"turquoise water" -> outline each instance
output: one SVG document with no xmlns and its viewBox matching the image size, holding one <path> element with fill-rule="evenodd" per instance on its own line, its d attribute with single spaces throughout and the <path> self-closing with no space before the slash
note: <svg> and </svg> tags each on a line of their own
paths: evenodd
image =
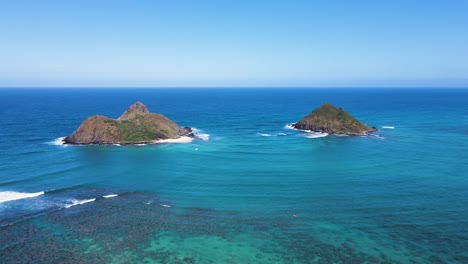
<svg viewBox="0 0 468 264">
<path fill-rule="evenodd" d="M 0 263 L 44 262 L 123 263 L 135 262 L 150 263 L 468 263 L 468 103 L 468 90 L 432 89 L 255 89 L 251 90 L 233 89 L 96 89 L 92 90 L 38 89 L 15 90 L 3 89 L 0 93 L 0 210 Z M 117 118 L 134 101 L 143 101 L 152 112 L 161 113 L 182 125 L 196 128 L 206 137 L 187 144 L 168 144 L 147 146 L 63 146 L 53 143 L 58 138 L 71 134 L 88 115 L 100 114 Z M 340 106 L 365 123 L 380 129 L 370 137 L 318 137 L 285 128 L 286 124 L 296 121 L 326 101 Z"/>
</svg>

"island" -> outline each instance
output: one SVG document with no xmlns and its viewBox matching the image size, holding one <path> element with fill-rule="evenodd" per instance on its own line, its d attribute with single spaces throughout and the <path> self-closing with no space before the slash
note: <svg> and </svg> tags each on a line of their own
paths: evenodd
<svg viewBox="0 0 468 264">
<path fill-rule="evenodd" d="M 137 102 L 129 107 L 119 118 L 115 119 L 109 118 L 105 116 L 99 115 L 88 117 L 72 135 L 65 138 L 64 141 L 65 144 L 77 144 L 81 145 L 92 144 L 123 144 L 127 145 L 136 144 L 146 144 L 157 143 L 166 140 L 174 140 L 183 137 L 193 137 L 193 130 L 189 127 L 182 127 L 164 116 L 160 114 L 150 113 L 146 106 L 142 102 Z"/>
<path fill-rule="evenodd" d="M 356 119 L 344 110 L 327 102 L 313 111 L 298 122 L 290 125 L 291 127 L 299 130 L 303 130 L 317 132 L 332 134 L 359 136 L 367 135 L 378 130 L 374 127 L 370 127 Z"/>
</svg>

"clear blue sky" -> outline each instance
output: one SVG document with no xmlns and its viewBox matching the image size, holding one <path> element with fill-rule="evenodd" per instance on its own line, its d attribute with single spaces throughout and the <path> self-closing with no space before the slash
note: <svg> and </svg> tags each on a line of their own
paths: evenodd
<svg viewBox="0 0 468 264">
<path fill-rule="evenodd" d="M 383 0 L 303 1 L 123 1 L 57 1 L 37 0 L 31 1 L 13 0 L 0 2 L 0 87 L 27 86 L 140 86 L 215 86 L 324 86 L 407 87 L 421 86 L 468 87 L 468 0 L 416 1 Z"/>
</svg>

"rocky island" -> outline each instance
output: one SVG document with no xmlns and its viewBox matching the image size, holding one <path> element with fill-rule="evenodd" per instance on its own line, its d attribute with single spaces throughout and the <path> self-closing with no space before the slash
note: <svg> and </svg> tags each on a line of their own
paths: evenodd
<svg viewBox="0 0 468 264">
<path fill-rule="evenodd" d="M 350 135 L 357 136 L 367 135 L 378 130 L 374 127 L 370 127 L 359 121 L 341 108 L 336 107 L 327 102 L 318 108 L 314 110 L 309 114 L 298 122 L 290 126 L 296 129 L 332 134 Z"/>
<path fill-rule="evenodd" d="M 119 118 L 114 119 L 99 115 L 88 117 L 72 135 L 65 138 L 63 143 L 70 144 L 138 144 L 157 143 L 166 140 L 177 139 L 184 136 L 193 137 L 193 132 L 191 128 L 187 127 L 182 127 L 164 116 L 160 114 L 150 113 L 146 106 L 142 102 L 138 102 L 130 106 Z"/>
</svg>

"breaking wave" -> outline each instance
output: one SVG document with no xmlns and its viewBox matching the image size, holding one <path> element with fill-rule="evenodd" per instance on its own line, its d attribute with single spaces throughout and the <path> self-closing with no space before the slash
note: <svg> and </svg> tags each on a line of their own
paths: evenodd
<svg viewBox="0 0 468 264">
<path fill-rule="evenodd" d="M 200 133 L 203 131 L 195 128 L 192 128 L 193 133 L 196 138 L 207 141 L 208 139 L 209 141 L 210 135 L 205 133 Z"/>
<path fill-rule="evenodd" d="M 205 140 L 209 140 L 210 135 L 208 134 L 197 134 L 196 137 L 198 138 L 207 141 Z"/>
<path fill-rule="evenodd" d="M 111 198 L 116 197 L 119 195 L 117 194 L 110 194 L 108 195 L 104 195 L 101 197 L 106 198 Z"/>
<path fill-rule="evenodd" d="M 45 192 L 27 193 L 18 192 L 10 191 L 2 191 L 4 192 L 0 192 L 0 203 L 17 200 L 23 199 L 36 197 L 44 194 Z"/>
<path fill-rule="evenodd" d="M 393 126 L 382 126 L 382 128 L 387 129 L 395 129 L 395 127 Z"/>
<path fill-rule="evenodd" d="M 306 136 L 304 137 L 311 138 L 318 138 L 325 137 L 329 135 L 328 133 L 316 132 L 308 132 Z"/>
<path fill-rule="evenodd" d="M 45 143 L 49 145 L 60 146 L 67 146 L 64 141 L 64 139 L 67 137 L 60 137 L 52 141 L 48 142 Z"/>
<path fill-rule="evenodd" d="M 286 127 L 284 128 L 294 130 L 299 130 L 295 128 L 294 129 L 293 124 L 288 124 L 284 126 Z"/>
<path fill-rule="evenodd" d="M 93 202 L 97 199 L 95 198 L 91 198 L 93 199 L 77 200 L 71 200 L 72 203 L 71 204 L 67 204 L 63 207 L 65 208 L 69 208 L 77 205 L 87 204 L 85 203 Z"/>
<path fill-rule="evenodd" d="M 287 129 L 289 129 L 304 132 L 306 133 L 305 137 L 310 138 L 318 138 L 325 137 L 329 135 L 328 133 L 318 132 L 313 131 L 309 130 L 307 130 L 297 129 L 293 127 L 293 124 L 288 124 L 284 127 Z"/>
<path fill-rule="evenodd" d="M 270 137 L 281 136 L 285 136 L 288 134 L 284 133 L 279 133 L 273 134 L 263 133 L 257 132 L 257 136 L 258 135 L 265 137 Z"/>
<path fill-rule="evenodd" d="M 156 141 L 155 143 L 189 143 L 193 141 L 193 137 L 183 136 L 176 139 L 165 139 Z"/>
<path fill-rule="evenodd" d="M 284 127 L 287 129 L 291 129 L 292 130 L 304 132 L 315 133 L 314 131 L 310 130 L 297 129 L 292 126 L 295 124 L 288 124 Z"/>
</svg>

